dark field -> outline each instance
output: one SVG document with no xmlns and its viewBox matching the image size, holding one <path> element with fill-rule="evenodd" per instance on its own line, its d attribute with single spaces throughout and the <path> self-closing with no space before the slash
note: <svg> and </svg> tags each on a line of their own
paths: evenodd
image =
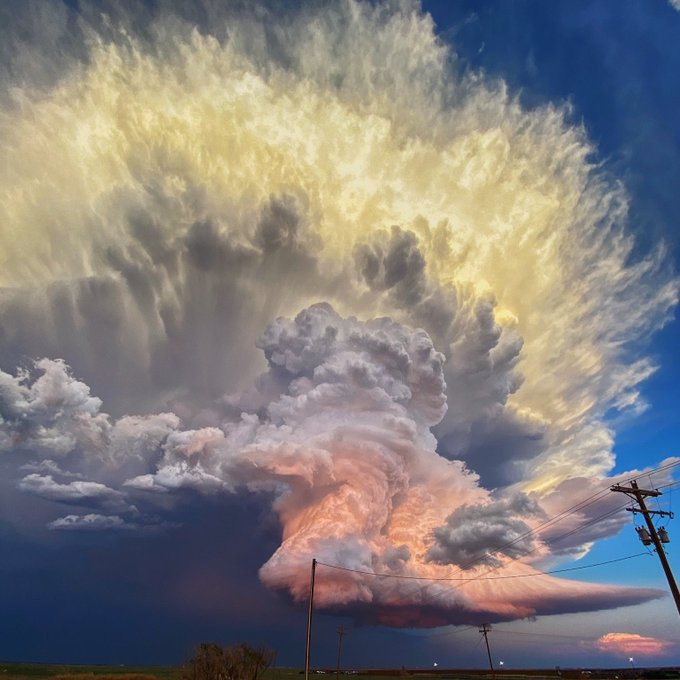
<svg viewBox="0 0 680 680">
<path fill-rule="evenodd" d="M 0 680 L 128 680 L 180 680 L 181 674 L 181 667 L 147 667 L 87 665 L 43 664 L 0 662 Z"/>
<path fill-rule="evenodd" d="M 181 680 L 182 667 L 174 666 L 126 666 L 39 664 L 0 662 L 0 680 Z M 555 669 L 507 669 L 496 671 L 495 676 L 498 680 L 555 680 L 559 678 L 566 680 L 632 680 L 637 677 L 649 680 L 680 680 L 680 668 L 667 668 L 613 669 L 561 669 L 559 677 Z M 341 673 L 345 680 L 389 680 L 412 677 L 419 680 L 491 680 L 491 673 L 484 669 L 438 669 L 436 673 L 431 670 L 407 669 L 361 669 L 348 675 Z M 296 668 L 273 668 L 265 672 L 262 680 L 302 680 L 302 672 Z M 330 680 L 335 674 L 334 669 L 311 671 L 315 680 L 327 675 Z"/>
</svg>

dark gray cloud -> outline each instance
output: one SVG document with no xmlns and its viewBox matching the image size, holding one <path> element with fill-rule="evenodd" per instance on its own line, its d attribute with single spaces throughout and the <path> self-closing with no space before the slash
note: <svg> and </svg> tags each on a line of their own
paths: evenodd
<svg viewBox="0 0 680 680">
<path fill-rule="evenodd" d="M 453 459 L 461 459 L 479 474 L 484 486 L 492 488 L 501 488 L 522 481 L 526 471 L 526 464 L 543 453 L 547 445 L 546 436 L 549 426 L 536 417 L 509 409 L 505 409 L 493 418 L 476 421 L 467 428 L 448 429 L 441 427 L 435 430 L 438 437 L 438 450 Z"/>
<path fill-rule="evenodd" d="M 512 559 L 528 554 L 534 549 L 536 539 L 530 527 L 526 522 L 526 518 L 544 517 L 545 513 L 539 505 L 524 494 L 517 494 L 510 497 L 482 505 L 464 505 L 453 512 L 446 520 L 446 524 L 434 529 L 435 544 L 427 552 L 427 559 L 440 564 L 453 564 L 464 570 L 476 568 L 481 565 L 497 567 L 502 565 L 502 560 L 495 555 L 503 555 Z"/>
<path fill-rule="evenodd" d="M 518 368 L 524 341 L 514 329 L 501 326 L 495 319 L 496 302 L 491 295 L 478 295 L 470 287 L 438 284 L 428 273 L 418 237 L 413 232 L 394 225 L 390 232 L 380 230 L 370 242 L 357 246 L 354 252 L 355 264 L 360 277 L 372 291 L 384 294 L 390 306 L 427 330 L 446 357 L 445 378 L 447 383 L 448 413 L 435 430 L 438 441 L 438 451 L 449 458 L 463 460 L 482 477 L 484 484 L 493 487 L 508 486 L 522 477 L 522 462 L 534 458 L 545 451 L 546 445 L 542 438 L 547 425 L 535 416 L 506 408 L 509 397 L 519 389 L 523 380 Z"/>
<path fill-rule="evenodd" d="M 355 259 L 360 273 L 368 285 L 375 290 L 389 290 L 395 305 L 400 308 L 421 303 L 426 292 L 425 259 L 418 246 L 417 238 L 413 232 L 403 230 L 397 226 L 393 226 L 390 233 L 380 231 L 371 243 L 358 246 L 355 250 Z"/>
<path fill-rule="evenodd" d="M 308 237 L 302 201 L 289 195 L 271 197 L 257 210 L 243 216 L 197 219 L 187 226 L 158 224 L 167 208 L 163 196 L 147 200 L 157 203 L 153 217 L 141 201 L 130 207 L 124 217 L 123 235 L 117 244 L 106 244 L 93 252 L 98 267 L 107 273 L 53 283 L 43 288 L 4 290 L 0 299 L 0 366 L 11 371 L 30 357 L 61 356 L 102 396 L 113 413 L 163 407 L 163 400 L 185 391 L 196 401 L 210 400 L 254 377 L 261 366 L 252 341 L 288 297 L 333 290 L 337 282 L 317 271 L 313 238 Z M 272 286 L 281 288 L 272 294 Z"/>
</svg>

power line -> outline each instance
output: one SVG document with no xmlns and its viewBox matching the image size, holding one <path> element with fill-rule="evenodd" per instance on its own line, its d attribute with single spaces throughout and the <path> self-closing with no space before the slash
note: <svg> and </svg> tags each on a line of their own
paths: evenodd
<svg viewBox="0 0 680 680">
<path fill-rule="evenodd" d="M 485 575 L 507 565 L 507 562 L 492 567 L 481 575 L 473 578 L 449 577 L 423 577 L 373 572 L 319 562 L 314 559 L 314 564 L 333 569 L 356 573 L 381 578 L 398 578 L 406 580 L 437 582 L 441 581 L 458 582 L 455 588 L 460 588 L 473 581 L 536 576 L 587 569 L 623 561 L 651 553 L 646 552 L 588 565 L 584 565 L 556 570 L 540 571 L 531 574 L 515 575 L 503 575 L 491 577 Z M 529 536 L 537 533 L 596 503 L 609 493 L 610 488 L 603 488 L 518 537 L 494 550 L 498 552 Z M 549 545 L 586 528 L 594 523 L 619 512 L 626 506 L 621 505 L 580 525 L 574 529 L 542 543 Z M 648 474 L 666 471 L 680 465 L 680 459 L 649 471 Z M 529 551 L 511 558 L 510 562 L 535 552 L 538 547 Z M 676 485 L 680 482 L 672 482 L 662 486 L 671 487 Z M 483 556 L 469 564 L 472 566 L 482 560 Z M 458 573 L 464 570 L 468 565 L 459 566 Z"/>
<path fill-rule="evenodd" d="M 650 553 L 646 552 L 593 564 L 556 570 L 542 571 L 535 572 L 531 574 L 490 576 L 482 575 L 470 578 L 456 577 L 427 577 L 391 574 L 349 568 L 338 565 L 333 565 L 317 561 L 318 565 L 329 568 L 382 578 L 398 578 L 408 580 L 441 581 L 458 582 L 462 586 L 471 581 L 504 579 L 509 578 L 517 578 L 551 574 L 586 569 L 622 561 Z M 627 503 L 615 508 L 579 526 L 572 530 L 544 542 L 549 545 L 586 528 L 592 524 L 616 513 L 626 507 Z M 604 492 L 598 492 L 590 497 L 572 507 L 582 509 L 585 503 L 596 496 L 600 496 Z M 565 511 L 553 519 L 564 519 L 573 512 Z M 515 540 L 493 551 L 497 552 L 508 547 L 520 539 Z M 485 575 L 498 570 L 502 565 L 489 568 L 485 573 Z M 522 557 L 535 552 L 537 548 L 523 554 Z M 524 536 L 536 532 L 538 527 L 532 532 L 527 532 Z M 511 558 L 510 562 L 517 560 L 520 556 Z M 464 567 L 460 567 L 458 573 L 464 570 Z M 472 565 L 480 561 L 476 560 Z"/>
<path fill-rule="evenodd" d="M 561 512 L 530 530 L 516 537 L 511 541 L 493 549 L 493 553 L 500 552 L 526 538 L 541 533 L 555 524 L 570 516 L 579 512 L 605 498 L 610 492 L 609 485 Z M 587 522 L 571 531 L 543 542 L 548 545 L 567 537 L 583 529 L 600 520 L 617 513 L 626 506 L 622 505 Z M 680 459 L 676 460 L 643 473 L 651 475 L 669 470 L 680 465 Z M 485 557 L 481 557 L 476 560 L 460 565 L 458 573 L 472 567 Z M 510 562 L 535 552 L 537 548 L 512 558 Z M 658 488 L 670 487 L 680 484 L 680 481 L 673 481 Z M 487 573 L 498 569 L 500 567 L 492 567 Z M 626 481 L 635 480 L 634 476 Z"/>
<path fill-rule="evenodd" d="M 355 569 L 320 562 L 316 564 L 330 568 L 382 578 L 399 578 L 405 580 L 425 581 L 436 582 L 440 581 L 457 582 L 456 588 L 460 588 L 473 581 L 528 577 L 542 575 L 547 575 L 591 568 L 630 559 L 651 553 L 646 552 L 593 564 L 556 570 L 534 572 L 533 574 L 513 575 L 487 576 L 485 575 L 495 571 L 507 563 L 490 568 L 480 576 L 470 578 L 454 577 L 424 577 L 381 573 Z M 627 504 L 623 504 L 569 531 L 546 542 L 547 545 L 572 535 L 598 521 L 614 514 L 623 509 Z M 598 492 L 575 506 L 579 508 L 583 507 L 585 502 L 596 496 L 600 496 L 604 492 Z M 561 519 L 568 517 L 565 510 Z M 516 556 L 509 561 L 516 561 L 520 556 Z M 535 552 L 535 548 L 522 556 Z M 458 574 L 463 570 L 459 569 Z"/>
<path fill-rule="evenodd" d="M 503 634 L 524 636 L 533 637 L 563 638 L 567 639 L 571 639 L 583 641 L 584 640 L 583 636 L 576 636 L 560 634 L 536 633 L 531 633 L 519 631 L 509 631 L 501 629 L 494 628 L 494 632 Z"/>
<path fill-rule="evenodd" d="M 533 529 L 517 537 L 512 541 L 493 551 L 498 552 L 521 540 L 539 532 L 576 513 L 594 504 L 603 498 L 610 492 L 610 488 L 604 488 L 567 509 Z M 545 545 L 549 545 L 578 532 L 601 520 L 613 515 L 619 512 L 626 507 L 627 503 L 615 508 L 578 526 L 574 529 L 558 536 L 543 542 Z M 680 465 L 680 459 L 648 471 L 648 475 L 668 470 Z M 490 568 L 480 576 L 473 580 L 479 580 L 484 578 L 484 574 L 488 574 L 506 566 L 508 561 Z M 513 561 L 531 554 L 539 548 L 537 547 L 522 554 L 510 558 L 509 562 Z M 680 481 L 668 482 L 665 486 L 676 486 Z M 466 581 L 455 587 L 460 589 L 470 581 Z M 473 565 L 483 559 L 482 557 L 472 563 L 467 563 Z M 458 573 L 468 566 L 463 564 Z"/>
<path fill-rule="evenodd" d="M 556 523 L 594 504 L 608 495 L 610 491 L 609 485 L 608 485 L 572 506 L 566 509 L 527 532 L 517 537 L 510 542 L 496 549 L 495 552 L 497 552 L 511 546 L 515 543 L 534 534 L 539 533 Z M 644 474 L 654 474 L 671 469 L 680 465 L 680 459 L 678 460 L 648 471 Z M 657 488 L 661 488 L 678 485 L 680 481 L 673 481 Z M 636 477 L 633 477 L 625 481 L 631 482 Z"/>
<path fill-rule="evenodd" d="M 626 507 L 627 503 L 625 503 L 596 517 L 569 531 L 543 542 L 547 545 L 550 545 L 562 539 L 570 536 L 580 531 L 601 520 L 616 514 Z M 530 554 L 536 550 L 534 550 L 525 554 Z"/>
<path fill-rule="evenodd" d="M 551 545 L 560 540 L 576 533 L 588 527 L 596 522 L 606 518 L 617 513 L 625 507 L 624 504 L 586 522 L 571 530 L 549 540 L 544 542 L 545 545 Z M 477 580 L 484 579 L 485 575 L 498 570 L 509 563 L 536 552 L 538 546 L 534 548 L 523 553 L 523 554 L 512 557 L 506 562 L 491 567 L 483 574 L 475 579 L 469 580 Z M 461 583 L 459 587 L 466 585 L 466 583 Z M 584 567 L 575 567 L 571 569 L 578 569 Z M 551 572 L 537 572 L 538 574 Z"/>
<path fill-rule="evenodd" d="M 471 630 L 477 630 L 477 626 L 467 626 L 461 629 L 457 628 L 455 630 L 451 630 L 435 633 L 421 636 L 428 639 L 445 636 L 455 636 L 467 632 Z"/>
<path fill-rule="evenodd" d="M 494 548 L 493 552 L 500 552 L 522 540 L 535 534 L 539 534 L 546 529 L 560 521 L 592 505 L 605 496 L 609 489 L 604 489 L 592 495 L 580 502 L 556 515 L 524 533 L 517 536 L 513 540 Z M 459 568 L 463 569 L 469 568 L 484 558 L 479 559 L 465 564 Z"/>
<path fill-rule="evenodd" d="M 629 478 L 624 481 L 628 482 L 632 481 L 645 474 L 655 474 L 671 469 L 680 465 L 680 457 L 674 461 L 666 464 L 662 466 L 657 467 Z"/>
<path fill-rule="evenodd" d="M 324 566 L 328 568 L 382 578 L 392 578 L 410 580 L 439 581 L 456 581 L 461 582 L 484 580 L 491 580 L 515 578 L 525 578 L 540 575 L 547 575 L 592 568 L 620 562 L 646 555 L 650 555 L 649 551 L 592 564 L 546 571 L 539 571 L 528 574 L 489 576 L 483 576 L 466 578 L 456 577 L 427 577 L 373 572 L 345 567 L 338 565 L 333 565 L 317 561 L 317 566 Z"/>
<path fill-rule="evenodd" d="M 535 633 L 520 631 L 512 631 L 500 629 L 494 627 L 493 632 L 510 635 L 515 635 L 531 637 L 538 637 L 557 638 L 572 639 L 581 641 L 585 641 L 583 636 L 575 636 L 563 634 Z M 667 640 L 676 643 L 680 643 L 680 640 Z"/>
<path fill-rule="evenodd" d="M 493 552 L 500 552 L 524 539 L 544 531 L 560 521 L 587 508 L 608 496 L 610 488 L 606 486 L 570 507 L 564 510 L 540 524 L 515 538 L 507 543 L 493 549 Z M 680 465 L 680 459 L 647 471 L 649 475 L 669 470 Z M 554 538 L 544 542 L 548 545 L 577 531 L 589 525 L 585 523 L 583 526 L 559 537 Z M 470 568 L 480 561 L 483 557 L 459 566 L 459 572 Z M 622 506 L 612 512 L 601 516 L 590 522 L 599 521 L 610 514 L 614 514 L 626 506 Z M 672 482 L 673 486 L 680 482 Z M 533 550 L 526 554 L 531 554 Z"/>
</svg>

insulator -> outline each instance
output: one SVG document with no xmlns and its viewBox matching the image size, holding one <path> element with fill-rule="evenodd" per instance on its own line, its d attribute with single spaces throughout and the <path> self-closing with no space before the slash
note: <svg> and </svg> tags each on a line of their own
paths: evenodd
<svg viewBox="0 0 680 680">
<path fill-rule="evenodd" d="M 645 546 L 651 545 L 652 540 L 647 530 L 643 527 L 637 527 L 636 530 L 638 534 L 640 539 Z"/>
<path fill-rule="evenodd" d="M 660 539 L 662 543 L 670 543 L 670 539 L 667 532 L 664 527 L 662 527 L 658 529 L 658 534 Z"/>
</svg>

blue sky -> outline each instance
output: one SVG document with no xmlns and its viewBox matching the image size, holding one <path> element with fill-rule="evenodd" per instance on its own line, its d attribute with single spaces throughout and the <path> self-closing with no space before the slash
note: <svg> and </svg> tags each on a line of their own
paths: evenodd
<svg viewBox="0 0 680 680">
<path fill-rule="evenodd" d="M 624 181 L 631 194 L 631 224 L 643 247 L 663 238 L 676 271 L 680 262 L 680 233 L 677 220 L 680 204 L 677 188 L 680 181 L 680 125 L 676 114 L 680 107 L 680 92 L 673 82 L 680 66 L 680 55 L 675 38 L 679 15 L 669 2 L 512 2 L 424 3 L 446 40 L 451 40 L 465 65 L 503 78 L 528 106 L 568 100 L 573 107 L 573 120 L 583 125 L 597 146 L 601 159 Z M 679 441 L 680 364 L 678 357 L 680 326 L 676 317 L 652 339 L 651 350 L 660 369 L 641 387 L 650 409 L 633 419 L 616 422 L 617 469 L 621 471 L 677 453 Z M 666 587 L 662 570 L 655 560 L 645 558 L 641 563 L 611 565 L 595 572 L 603 581 L 644 582 Z M 618 536 L 595 545 L 588 559 L 597 562 L 636 552 L 640 546 L 631 526 Z M 663 625 L 675 625 L 676 612 L 670 597 L 663 605 Z M 569 629 L 578 636 L 579 627 L 555 620 L 550 622 L 550 633 Z M 658 509 L 674 509 L 673 490 L 666 492 Z M 667 546 L 672 567 L 678 563 L 677 541 Z M 660 613 L 658 604 L 648 616 L 656 618 Z M 664 521 L 672 534 L 675 522 Z M 593 573 L 581 572 L 586 579 Z"/>
<path fill-rule="evenodd" d="M 513 92 L 529 107 L 551 103 L 570 102 L 573 122 L 583 125 L 598 151 L 598 160 L 624 181 L 631 196 L 630 223 L 641 249 L 661 240 L 667 244 L 670 265 L 677 270 L 680 259 L 680 230 L 676 219 L 680 202 L 676 189 L 680 181 L 680 126 L 675 114 L 680 108 L 680 92 L 674 85 L 673 75 L 680 67 L 680 54 L 674 41 L 678 17 L 671 3 L 627 0 L 621 3 L 601 2 L 459 2 L 451 3 L 425 2 L 423 8 L 432 14 L 442 38 L 453 43 L 464 68 L 480 69 L 507 82 Z M 680 332 L 677 316 L 652 339 L 651 351 L 660 369 L 641 388 L 650 405 L 649 411 L 633 419 L 616 423 L 617 468 L 623 471 L 645 459 L 654 460 L 663 455 L 675 455 L 678 444 L 677 404 L 680 393 L 680 365 L 677 360 Z"/>
<path fill-rule="evenodd" d="M 357 493 L 333 500 L 324 466 L 334 460 L 333 484 L 354 455 L 325 440 L 357 442 L 366 433 L 404 465 L 384 423 L 407 423 L 424 466 L 411 476 L 432 499 L 421 515 L 439 512 L 437 568 L 430 555 L 411 575 L 482 559 L 456 532 L 469 521 L 459 503 L 491 512 L 489 526 L 476 528 L 490 549 L 538 522 L 531 505 L 512 494 L 528 492 L 549 516 L 571 506 L 568 470 L 596 490 L 620 473 L 654 468 L 679 450 L 680 326 L 670 292 L 680 264 L 680 88 L 679 11 L 663 0 L 567 2 L 457 0 L 422 4 L 447 52 L 441 52 L 413 3 L 379 17 L 348 2 L 334 15 L 329 3 L 250 10 L 237 6 L 134 4 L 113 11 L 125 32 L 99 22 L 99 3 L 34 3 L 16 14 L 10 1 L 0 5 L 8 27 L 2 35 L 3 128 L 8 133 L 0 314 L 0 451 L 4 457 L 0 479 L 0 658 L 67 663 L 179 663 L 200 640 L 263 642 L 277 649 L 279 664 L 301 665 L 304 639 L 304 589 L 308 550 L 330 562 L 362 567 L 368 548 L 377 572 L 424 552 L 419 536 L 383 541 L 384 531 L 370 532 L 362 507 L 408 506 L 403 488 L 384 497 L 360 486 L 375 471 L 357 458 L 343 484 Z M 530 602 L 541 614 L 500 616 L 491 638 L 494 660 L 507 666 L 615 666 L 680 664 L 677 612 L 670 597 L 650 600 L 646 588 L 668 589 L 655 555 L 565 574 L 571 581 L 627 586 L 641 604 L 613 608 L 628 596 L 616 590 L 601 611 L 587 611 L 595 589 L 566 605 L 550 588 Z M 390 617 L 391 593 L 364 581 L 362 595 L 345 596 L 347 582 L 329 580 L 316 621 L 313 664 L 334 666 L 339 623 L 349 628 L 343 651 L 347 666 L 485 666 L 478 628 L 486 595 L 473 589 L 466 606 L 404 587 L 405 615 L 446 616 L 458 626 L 390 628 L 362 598 Z M 363 369 L 393 400 L 386 405 L 349 376 L 354 338 L 393 337 L 417 368 L 446 382 L 398 382 L 380 356 Z M 642 552 L 630 516 L 599 536 L 594 526 L 560 556 L 548 551 L 533 569 L 601 563 Z M 520 220 L 535 193 L 563 203 L 523 253 L 497 225 L 509 214 Z M 504 145 L 509 168 L 530 158 L 525 203 L 512 204 L 508 181 L 473 183 L 495 172 L 481 161 Z M 563 353 L 608 346 L 596 375 L 559 385 L 565 364 L 550 356 L 550 341 Z M 561 266 L 589 281 L 591 252 L 609 273 L 601 289 L 586 290 L 583 316 L 559 276 Z M 29 370 L 51 376 L 47 397 L 20 392 L 17 368 L 42 357 L 65 361 Z M 537 281 L 543 273 L 539 252 L 553 229 L 565 240 L 543 265 L 548 282 L 540 295 L 520 275 L 524 266 Z M 638 656 L 635 640 L 607 646 L 596 641 L 614 632 L 661 640 L 665 651 Z M 326 357 L 308 336 L 324 319 L 336 329 L 337 347 Z M 452 226 L 450 271 L 432 235 L 443 214 Z M 650 275 L 631 275 L 663 241 L 667 252 Z M 364 404 L 364 411 L 343 409 L 323 395 L 338 383 L 348 404 Z M 618 226 L 636 238 L 633 250 L 617 260 Z M 485 258 L 492 241 L 511 264 L 495 271 Z M 454 475 L 444 459 L 464 461 L 482 480 Z M 625 393 L 639 391 L 626 410 L 611 393 L 608 375 Z M 318 301 L 333 306 L 308 310 L 304 326 L 282 322 Z M 654 508 L 669 510 L 678 491 L 668 489 Z M 315 408 L 294 401 L 314 383 Z M 635 362 L 645 356 L 659 368 L 648 378 Z M 473 149 L 463 171 L 453 162 L 459 149 Z M 523 593 L 494 599 L 496 608 L 530 597 Z M 320 530 L 305 524 L 317 498 Z M 553 152 L 565 163 L 533 171 Z M 570 221 L 589 230 L 574 246 Z M 640 475 L 640 486 L 664 483 L 663 476 Z M 640 326 L 609 316 L 607 303 Z M 219 52 L 227 34 L 237 59 Z M 673 567 L 680 557 L 675 539 L 667 550 Z M 150 16 L 178 15 L 152 29 Z M 616 210 L 622 196 L 629 202 L 627 219 Z M 484 226 L 497 203 L 510 206 Z M 303 18 L 316 11 L 320 21 L 307 28 Z M 507 87 L 507 101 L 496 96 L 498 83 Z M 354 528 L 353 503 L 363 524 Z M 609 281 L 634 280 L 628 289 Z M 556 331 L 542 335 L 541 320 Z M 424 327 L 427 340 L 409 330 Z"/>
</svg>

